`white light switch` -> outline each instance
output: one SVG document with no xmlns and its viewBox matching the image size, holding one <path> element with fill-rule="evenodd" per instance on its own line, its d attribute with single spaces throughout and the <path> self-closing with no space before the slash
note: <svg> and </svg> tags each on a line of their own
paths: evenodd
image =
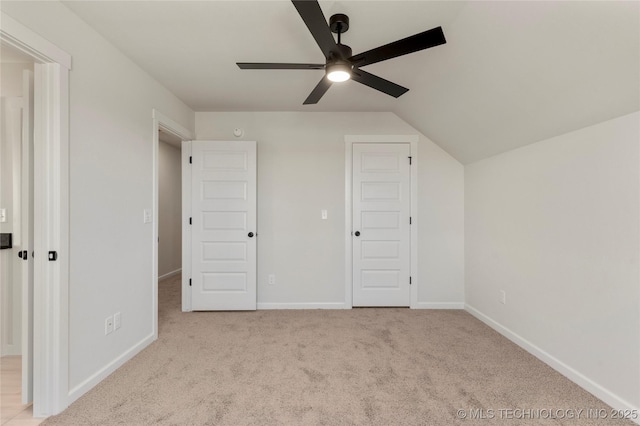
<svg viewBox="0 0 640 426">
<path fill-rule="evenodd" d="M 151 223 L 152 219 L 152 213 L 150 209 L 144 209 L 143 216 L 143 222 L 146 223 Z"/>
<path fill-rule="evenodd" d="M 326 209 L 322 209 L 324 210 L 321 210 L 321 218 L 324 220 L 326 220 L 328 215 Z"/>
<path fill-rule="evenodd" d="M 0 211 L 0 222 L 6 222 L 6 210 L 5 208 L 1 208 Z"/>
</svg>

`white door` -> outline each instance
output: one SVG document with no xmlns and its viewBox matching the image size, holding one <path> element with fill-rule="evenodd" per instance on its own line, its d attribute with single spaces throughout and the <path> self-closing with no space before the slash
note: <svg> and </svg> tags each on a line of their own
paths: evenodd
<svg viewBox="0 0 640 426">
<path fill-rule="evenodd" d="M 252 141 L 219 142 L 215 141 L 192 141 L 191 231 L 191 247 L 192 269 L 191 276 L 192 310 L 256 310 L 256 143 Z"/>
<path fill-rule="evenodd" d="M 33 198 L 34 194 L 33 179 L 33 149 L 34 143 L 33 134 L 34 112 L 34 73 L 26 69 L 23 73 L 23 109 L 21 163 L 21 205 L 22 271 L 22 402 L 26 404 L 32 402 L 33 398 L 33 291 L 34 287 L 33 262 L 32 254 L 34 246 L 34 229 Z"/>
<path fill-rule="evenodd" d="M 353 306 L 410 306 L 410 198 L 411 194 L 410 167 L 410 143 L 354 143 L 353 148 L 353 207 Z"/>
</svg>

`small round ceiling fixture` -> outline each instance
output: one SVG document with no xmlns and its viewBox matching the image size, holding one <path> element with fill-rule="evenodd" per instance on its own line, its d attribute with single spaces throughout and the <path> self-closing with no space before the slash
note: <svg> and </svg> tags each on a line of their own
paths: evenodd
<svg viewBox="0 0 640 426">
<path fill-rule="evenodd" d="M 343 82 L 349 80 L 351 77 L 352 67 L 347 61 L 337 60 L 333 62 L 326 65 L 326 74 L 328 79 L 333 82 Z"/>
</svg>

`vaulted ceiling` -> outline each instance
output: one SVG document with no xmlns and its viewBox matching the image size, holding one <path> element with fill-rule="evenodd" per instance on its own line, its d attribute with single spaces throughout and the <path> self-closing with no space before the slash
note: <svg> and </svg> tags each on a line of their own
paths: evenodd
<svg viewBox="0 0 640 426">
<path fill-rule="evenodd" d="M 195 111 L 392 111 L 465 164 L 514 148 L 640 110 L 640 2 L 510 1 L 319 1 L 327 19 L 336 12 L 350 16 L 350 28 L 341 40 L 357 53 L 442 25 L 448 43 L 444 45 L 369 66 L 364 69 L 411 89 L 398 100 L 354 82 L 333 85 L 317 105 L 301 104 L 323 75 L 323 70 L 287 71 L 239 70 L 234 62 L 323 62 L 323 55 L 290 1 L 67 1 L 67 6 Z"/>
</svg>

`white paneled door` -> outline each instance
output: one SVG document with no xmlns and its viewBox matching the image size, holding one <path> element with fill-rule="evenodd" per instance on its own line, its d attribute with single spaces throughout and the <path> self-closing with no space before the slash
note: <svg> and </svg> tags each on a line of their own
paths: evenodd
<svg viewBox="0 0 640 426">
<path fill-rule="evenodd" d="M 256 143 L 252 141 L 219 142 L 215 141 L 192 141 L 192 192 L 191 196 L 192 270 L 192 310 L 256 310 Z"/>
<path fill-rule="evenodd" d="M 354 143 L 353 148 L 352 208 L 353 254 L 353 306 L 410 306 L 411 297 L 410 286 L 410 214 L 411 202 L 410 143 Z"/>
</svg>

